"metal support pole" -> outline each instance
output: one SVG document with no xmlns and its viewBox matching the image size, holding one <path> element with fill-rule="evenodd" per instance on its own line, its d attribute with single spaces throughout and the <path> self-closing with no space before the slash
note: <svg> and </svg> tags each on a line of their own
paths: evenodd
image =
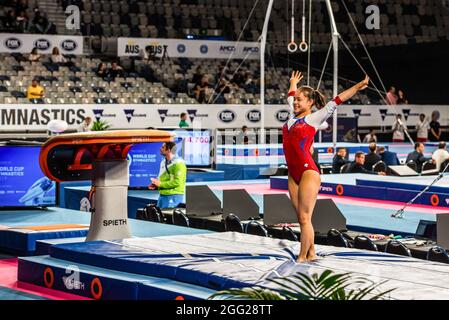
<svg viewBox="0 0 449 320">
<path fill-rule="evenodd" d="M 260 61 L 260 97 L 261 105 L 260 103 L 261 113 L 261 120 L 260 135 L 261 135 L 259 143 L 261 144 L 265 144 L 265 94 L 265 57 L 266 41 L 268 28 L 268 24 L 272 9 L 273 1 L 275 0 L 270 0 L 268 6 L 262 31 L 260 38 L 260 52 L 261 56 Z"/>
<path fill-rule="evenodd" d="M 332 35 L 333 49 L 333 95 L 334 97 L 338 95 L 338 40 L 340 36 L 337 29 L 334 17 L 330 0 L 325 0 L 329 15 L 331 24 Z M 336 150 L 337 136 L 338 123 L 337 121 L 338 113 L 337 108 L 333 115 L 333 149 L 335 154 Z"/>
</svg>

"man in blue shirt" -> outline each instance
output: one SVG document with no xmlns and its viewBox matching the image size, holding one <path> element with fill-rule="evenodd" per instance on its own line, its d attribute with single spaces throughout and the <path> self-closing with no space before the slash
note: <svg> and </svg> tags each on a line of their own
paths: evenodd
<svg viewBox="0 0 449 320">
<path fill-rule="evenodd" d="M 380 146 L 378 150 L 380 156 L 382 161 L 388 166 L 396 165 L 400 165 L 400 163 L 396 153 L 386 150 L 385 147 L 381 146 Z"/>
</svg>

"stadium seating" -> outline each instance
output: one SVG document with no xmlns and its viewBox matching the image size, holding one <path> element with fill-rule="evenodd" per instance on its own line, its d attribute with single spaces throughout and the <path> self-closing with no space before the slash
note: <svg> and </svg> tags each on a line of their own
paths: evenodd
<svg viewBox="0 0 449 320">
<path fill-rule="evenodd" d="M 135 60 L 135 70 L 129 69 L 125 72 L 124 77 L 119 77 L 114 80 L 97 77 L 95 70 L 102 60 L 98 57 L 80 56 L 74 56 L 70 59 L 76 67 L 61 67 L 56 68 L 49 62 L 49 58 L 44 55 L 40 62 L 32 62 L 26 61 L 26 56 L 5 54 L 0 54 L 0 103 L 30 103 L 25 97 L 26 90 L 34 77 L 38 78 L 45 91 L 44 102 L 49 104 L 82 103 L 118 103 L 193 104 L 198 103 L 193 92 L 194 83 L 192 81 L 196 68 L 201 65 L 203 73 L 209 75 L 211 91 L 216 88 L 216 77 L 219 73 L 219 68 L 225 62 L 217 59 L 172 59 L 149 61 Z M 232 88 L 230 93 L 226 93 L 219 97 L 215 94 L 207 98 L 209 103 L 256 104 L 260 103 L 259 72 L 259 63 L 255 61 L 251 62 L 247 61 L 240 67 L 254 75 L 253 85 Z M 288 68 L 267 68 L 266 75 L 266 104 L 283 104 L 288 90 Z M 231 78 L 241 61 L 232 60 L 228 66 L 227 78 Z M 331 85 L 331 80 L 326 80 L 321 87 L 327 96 L 332 96 Z M 361 94 L 353 102 L 369 103 L 373 98 L 368 98 L 365 94 Z M 311 76 L 311 85 L 315 86 L 318 80 L 315 76 Z M 185 82 L 184 89 L 177 82 Z"/>
</svg>

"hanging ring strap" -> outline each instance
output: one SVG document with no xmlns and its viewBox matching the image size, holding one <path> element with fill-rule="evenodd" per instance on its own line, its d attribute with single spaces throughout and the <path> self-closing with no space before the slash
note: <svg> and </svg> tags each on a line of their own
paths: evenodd
<svg viewBox="0 0 449 320">
<path fill-rule="evenodd" d="M 292 7 L 291 24 L 291 40 L 287 48 L 289 52 L 296 52 L 298 48 L 298 45 L 295 43 L 294 38 L 294 0 L 292 0 Z"/>
<path fill-rule="evenodd" d="M 305 38 L 306 30 L 306 26 L 305 7 L 305 0 L 303 0 L 303 6 L 302 25 L 302 39 L 300 45 L 299 43 L 299 48 L 302 52 L 306 52 L 308 49 L 308 45 L 306 42 Z"/>
</svg>

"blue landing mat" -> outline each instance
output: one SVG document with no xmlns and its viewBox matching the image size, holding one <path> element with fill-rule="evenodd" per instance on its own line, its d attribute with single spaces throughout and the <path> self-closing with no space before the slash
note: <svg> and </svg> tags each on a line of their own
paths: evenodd
<svg viewBox="0 0 449 320">
<path fill-rule="evenodd" d="M 18 276 L 18 280 L 24 282 L 65 292 L 89 298 L 107 300 L 173 300 L 177 297 L 180 296 L 187 300 L 206 299 L 216 291 L 209 289 L 168 279 L 158 278 L 111 270 L 78 263 L 75 265 L 71 262 L 55 259 L 48 256 L 37 256 L 33 257 L 19 258 Z M 76 279 L 73 275 L 73 271 L 78 272 Z"/>
<path fill-rule="evenodd" d="M 90 213 L 66 209 L 50 207 L 46 210 L 29 210 L 7 211 L 0 211 L 0 224 L 4 227 L 13 228 L 19 226 L 43 226 L 59 224 L 82 224 L 89 225 L 90 221 Z M 65 238 L 84 237 L 87 235 L 87 230 L 61 231 L 52 231 L 26 232 L 18 230 L 0 229 L 0 250 L 12 253 L 16 255 L 31 255 L 35 254 L 37 240 Z M 133 236 L 140 237 L 145 237 L 164 236 L 180 234 L 197 234 L 208 233 L 211 231 L 189 228 L 180 227 L 176 226 L 131 219 L 129 221 Z"/>
<path fill-rule="evenodd" d="M 298 264 L 294 262 L 300 246 L 299 242 L 226 232 L 207 235 L 177 236 L 153 238 L 127 239 L 120 241 L 96 242 L 68 245 L 57 245 L 52 248 L 52 255 L 60 255 L 65 257 L 65 261 L 46 256 L 19 259 L 19 280 L 45 286 L 45 279 L 48 286 L 65 291 L 70 290 L 64 284 L 70 272 L 66 273 L 70 265 L 77 267 L 81 274 L 78 283 L 84 291 L 74 293 L 96 298 L 111 299 L 143 298 L 143 290 L 153 298 L 172 299 L 180 295 L 186 298 L 204 298 L 214 291 L 209 288 L 229 285 L 274 287 L 267 279 L 280 276 L 290 276 L 297 272 L 310 275 L 320 274 L 325 270 L 332 270 L 337 273 L 353 273 L 355 277 L 362 277 L 378 285 L 379 292 L 394 289 L 388 296 L 391 299 L 413 300 L 420 299 L 436 300 L 441 299 L 449 299 L 449 266 L 445 264 L 385 253 L 354 249 L 316 245 L 316 252 L 320 258 L 314 261 Z M 366 283 L 354 283 L 351 289 L 366 287 Z M 147 284 L 148 288 L 142 289 L 141 283 Z M 74 260 L 84 260 L 88 262 L 87 267 L 83 262 Z M 274 284 L 275 289 L 284 288 Z M 102 263 L 103 267 L 94 266 Z M 140 274 L 129 274 L 136 271 Z"/>
<path fill-rule="evenodd" d="M 228 232 L 197 235 L 126 239 L 119 241 L 101 241 L 67 244 L 58 244 L 50 247 L 50 254 L 52 258 L 99 267 L 149 276 L 166 278 L 201 286 L 216 290 L 233 287 L 240 287 L 257 283 L 268 277 L 279 274 L 285 267 L 294 263 L 294 252 L 298 251 L 299 243 L 285 241 L 277 239 L 263 239 L 259 237 L 236 233 Z"/>
</svg>

